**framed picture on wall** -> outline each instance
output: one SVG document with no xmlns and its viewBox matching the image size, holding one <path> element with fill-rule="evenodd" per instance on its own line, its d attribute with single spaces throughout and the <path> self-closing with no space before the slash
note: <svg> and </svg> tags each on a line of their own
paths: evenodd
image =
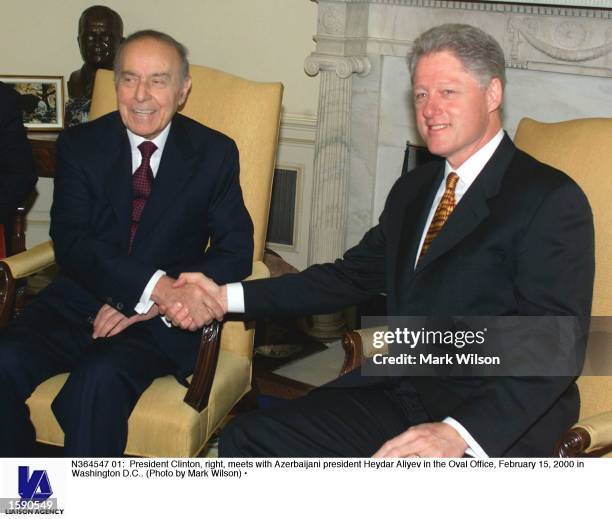
<svg viewBox="0 0 612 519">
<path fill-rule="evenodd" d="M 0 76 L 0 81 L 15 89 L 20 94 L 24 124 L 28 130 L 41 131 L 58 131 L 64 128 L 64 79 L 60 76 L 12 76 Z"/>
</svg>

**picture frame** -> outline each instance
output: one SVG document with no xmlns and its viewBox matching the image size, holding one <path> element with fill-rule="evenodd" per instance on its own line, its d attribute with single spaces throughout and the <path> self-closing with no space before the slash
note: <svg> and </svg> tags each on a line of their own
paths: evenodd
<svg viewBox="0 0 612 519">
<path fill-rule="evenodd" d="M 64 78 L 60 76 L 5 75 L 0 77 L 0 81 L 16 90 L 21 97 L 24 125 L 30 131 L 61 131 L 64 127 Z"/>
</svg>

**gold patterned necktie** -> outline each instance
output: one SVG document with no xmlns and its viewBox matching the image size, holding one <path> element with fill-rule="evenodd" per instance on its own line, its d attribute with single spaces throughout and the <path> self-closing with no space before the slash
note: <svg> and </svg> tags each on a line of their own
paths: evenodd
<svg viewBox="0 0 612 519">
<path fill-rule="evenodd" d="M 452 212 L 455 207 L 455 190 L 459 177 L 455 172 L 450 172 L 446 180 L 446 187 L 429 227 L 419 256 L 419 260 L 422 258 Z"/>
</svg>

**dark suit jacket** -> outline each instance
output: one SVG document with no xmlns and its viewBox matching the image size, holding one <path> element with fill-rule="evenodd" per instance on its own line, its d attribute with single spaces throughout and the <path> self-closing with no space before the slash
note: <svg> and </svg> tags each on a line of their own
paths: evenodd
<svg viewBox="0 0 612 519">
<path fill-rule="evenodd" d="M 589 204 L 581 190 L 569 177 L 516 149 L 506 135 L 495 153 L 459 203 L 426 254 L 414 269 L 416 253 L 428 212 L 444 173 L 439 164 L 428 164 L 399 179 L 388 196 L 379 224 L 366 233 L 361 242 L 333 264 L 313 266 L 301 273 L 267 281 L 245 283 L 245 303 L 248 316 L 256 318 L 273 314 L 306 314 L 331 312 L 366 299 L 379 292 L 387 292 L 388 315 L 427 316 L 573 315 L 587 317 L 590 313 L 594 272 L 593 224 Z M 438 421 L 450 416 L 458 420 L 490 455 L 550 455 L 556 438 L 578 418 L 578 392 L 571 377 L 529 378 L 510 377 L 486 378 L 411 377 L 410 382 L 417 390 L 432 420 Z M 347 381 L 340 379 L 339 384 L 373 384 L 372 379 L 349 374 Z M 395 384 L 404 384 L 407 380 L 394 380 Z"/>
<path fill-rule="evenodd" d="M 132 199 L 132 160 L 127 132 L 116 111 L 93 122 L 68 129 L 59 136 L 57 147 L 58 162 L 51 213 L 51 233 L 61 274 L 40 297 L 55 301 L 65 318 L 89 326 L 102 304 L 108 303 L 126 315 L 131 315 L 148 281 L 158 268 L 175 277 L 183 271 L 199 271 L 221 283 L 239 280 L 250 274 L 252 265 L 253 235 L 252 223 L 243 202 L 239 181 L 238 152 L 234 142 L 224 135 L 181 115 L 174 116 L 151 194 L 146 204 L 130 255 L 128 249 Z M 193 368 L 199 334 L 166 327 L 158 317 L 136 325 L 149 327 L 158 347 L 177 363 L 181 376 Z M 210 239 L 210 248 L 204 251 Z"/>
<path fill-rule="evenodd" d="M 12 216 L 17 206 L 23 203 L 26 197 L 33 189 L 37 179 L 33 161 L 31 147 L 24 128 L 19 97 L 15 90 L 0 82 L 0 223 L 10 225 Z M 7 228 L 6 236 L 10 236 L 10 230 Z"/>
</svg>

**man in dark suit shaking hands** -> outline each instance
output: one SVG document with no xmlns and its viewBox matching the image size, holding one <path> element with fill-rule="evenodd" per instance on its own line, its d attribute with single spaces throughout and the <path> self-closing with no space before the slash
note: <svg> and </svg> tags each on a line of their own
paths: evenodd
<svg viewBox="0 0 612 519">
<path fill-rule="evenodd" d="M 502 128 L 501 111 L 505 78 L 504 51 L 493 38 L 473 26 L 448 24 L 430 29 L 415 40 L 410 63 L 417 127 L 430 152 L 445 158 L 445 165 L 428 164 L 399 179 L 390 191 L 378 224 L 365 234 L 361 242 L 333 264 L 315 265 L 298 274 L 265 281 L 218 287 L 199 274 L 182 275 L 182 282 L 197 283 L 229 311 L 245 311 L 249 317 L 332 312 L 386 291 L 388 316 L 576 316 L 584 325 L 590 313 L 594 268 L 593 227 L 590 207 L 582 191 L 569 177 L 516 149 Z M 577 419 L 579 403 L 573 376 L 479 376 L 466 377 L 435 376 L 366 377 L 354 372 L 303 398 L 276 408 L 238 417 L 223 431 L 219 450 L 222 456 L 503 456 L 549 456 L 559 435 Z M 176 325 L 188 316 L 187 310 L 177 308 L 169 311 Z M 571 354 L 580 359 L 585 344 L 578 341 Z"/>
<path fill-rule="evenodd" d="M 211 313 L 202 302 L 203 291 L 196 286 L 173 288 L 174 281 L 181 272 L 195 270 L 221 283 L 240 280 L 252 271 L 252 224 L 241 195 L 237 147 L 230 138 L 176 113 L 186 99 L 191 86 L 185 48 L 169 36 L 152 30 L 132 34 L 121 46 L 116 56 L 115 75 L 118 110 L 90 123 L 66 130 L 58 139 L 58 160 L 51 217 L 51 234 L 61 275 L 27 307 L 24 317 L 12 323 L 0 336 L 0 410 L 4 419 L 0 434 L 0 454 L 14 456 L 27 454 L 35 436 L 24 402 L 39 383 L 58 373 L 70 372 L 69 378 L 51 406 L 65 434 L 65 454 L 71 456 L 121 456 L 127 440 L 127 420 L 140 395 L 156 377 L 172 373 L 182 380 L 193 370 L 199 339 L 196 329 L 211 320 Z M 172 327 L 160 317 L 160 307 L 176 304 L 189 309 L 191 321 L 183 330 Z"/>
</svg>

